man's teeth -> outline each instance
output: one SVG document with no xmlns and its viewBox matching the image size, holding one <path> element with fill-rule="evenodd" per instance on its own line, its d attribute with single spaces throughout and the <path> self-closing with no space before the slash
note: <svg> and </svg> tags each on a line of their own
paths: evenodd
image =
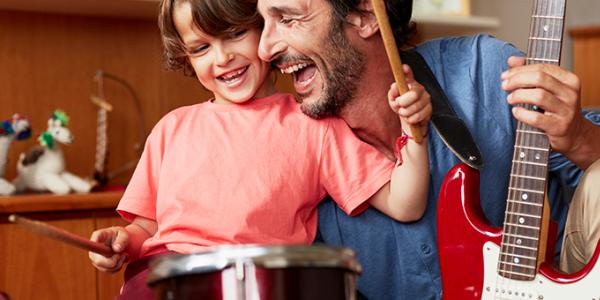
<svg viewBox="0 0 600 300">
<path fill-rule="evenodd" d="M 284 74 L 290 74 L 297 71 L 302 69 L 308 66 L 310 64 L 306 63 L 301 63 L 299 64 L 293 65 L 286 68 L 284 68 L 280 69 L 281 73 Z"/>
</svg>

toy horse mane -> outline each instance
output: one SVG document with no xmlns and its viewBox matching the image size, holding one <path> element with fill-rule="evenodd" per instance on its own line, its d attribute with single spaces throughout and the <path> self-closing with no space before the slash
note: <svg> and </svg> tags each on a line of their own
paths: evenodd
<svg viewBox="0 0 600 300">
<path fill-rule="evenodd" d="M 48 129 L 44 132 L 38 137 L 38 141 L 41 146 L 46 147 L 50 149 L 53 149 L 55 145 L 54 137 L 51 132 L 51 129 L 55 127 L 66 127 L 68 124 L 70 119 L 68 115 L 64 111 L 60 110 L 55 110 L 52 114 L 48 121 Z"/>
</svg>

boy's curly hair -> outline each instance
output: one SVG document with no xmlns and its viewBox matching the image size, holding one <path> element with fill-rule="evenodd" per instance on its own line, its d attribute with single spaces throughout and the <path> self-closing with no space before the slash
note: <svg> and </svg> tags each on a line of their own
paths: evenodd
<svg viewBox="0 0 600 300">
<path fill-rule="evenodd" d="M 173 17 L 173 11 L 175 6 L 186 2 L 191 4 L 194 24 L 205 33 L 212 36 L 224 36 L 232 33 L 241 28 L 262 28 L 263 24 L 263 20 L 256 10 L 256 0 L 162 0 L 159 7 L 159 13 L 158 22 L 161 33 L 164 50 L 164 60 L 167 68 L 171 70 L 182 70 L 185 75 L 190 76 L 195 76 L 195 72 L 190 63 L 186 54 L 186 48 L 176 29 Z"/>
</svg>

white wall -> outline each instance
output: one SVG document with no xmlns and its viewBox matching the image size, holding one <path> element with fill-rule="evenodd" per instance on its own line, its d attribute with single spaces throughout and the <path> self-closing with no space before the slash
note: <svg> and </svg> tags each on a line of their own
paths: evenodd
<svg viewBox="0 0 600 300">
<path fill-rule="evenodd" d="M 492 16 L 499 19 L 500 25 L 498 29 L 490 32 L 497 37 L 503 40 L 509 41 L 520 49 L 526 51 L 533 0 L 471 0 L 472 15 Z M 600 26 L 600 0 L 571 0 L 567 2 L 567 12 L 562 59 L 562 66 L 572 70 L 572 43 L 568 33 L 570 27 L 592 25 Z"/>
</svg>

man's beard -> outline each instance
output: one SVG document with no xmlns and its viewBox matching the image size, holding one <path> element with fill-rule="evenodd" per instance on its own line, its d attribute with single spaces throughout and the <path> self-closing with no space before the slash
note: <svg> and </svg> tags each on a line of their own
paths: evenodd
<svg viewBox="0 0 600 300">
<path fill-rule="evenodd" d="M 329 38 L 325 43 L 325 51 L 326 55 L 324 59 L 329 61 L 329 66 L 333 66 L 331 70 L 323 70 L 325 73 L 325 89 L 320 99 L 316 100 L 311 103 L 303 103 L 301 106 L 302 111 L 309 116 L 316 119 L 339 115 L 342 109 L 352 100 L 365 66 L 364 60 L 364 56 L 359 50 L 352 46 L 344 34 L 342 23 L 334 21 L 329 32 Z M 304 95 L 299 95 L 302 100 Z"/>
<path fill-rule="evenodd" d="M 320 98 L 309 103 L 304 101 L 301 105 L 301 110 L 307 115 L 316 119 L 338 115 L 347 104 L 350 103 L 356 90 L 363 71 L 365 67 L 365 59 L 363 54 L 351 44 L 344 34 L 342 22 L 336 22 L 334 19 L 330 27 L 329 33 L 324 42 L 324 52 L 321 67 L 326 69 L 319 70 L 325 81 L 325 88 Z M 311 59 L 303 55 L 292 57 L 280 57 L 274 62 L 275 64 L 292 60 L 300 60 L 310 61 Z M 298 94 L 300 100 L 307 98 L 310 94 Z M 325 61 L 329 61 L 327 65 L 332 69 L 326 68 Z"/>
</svg>

